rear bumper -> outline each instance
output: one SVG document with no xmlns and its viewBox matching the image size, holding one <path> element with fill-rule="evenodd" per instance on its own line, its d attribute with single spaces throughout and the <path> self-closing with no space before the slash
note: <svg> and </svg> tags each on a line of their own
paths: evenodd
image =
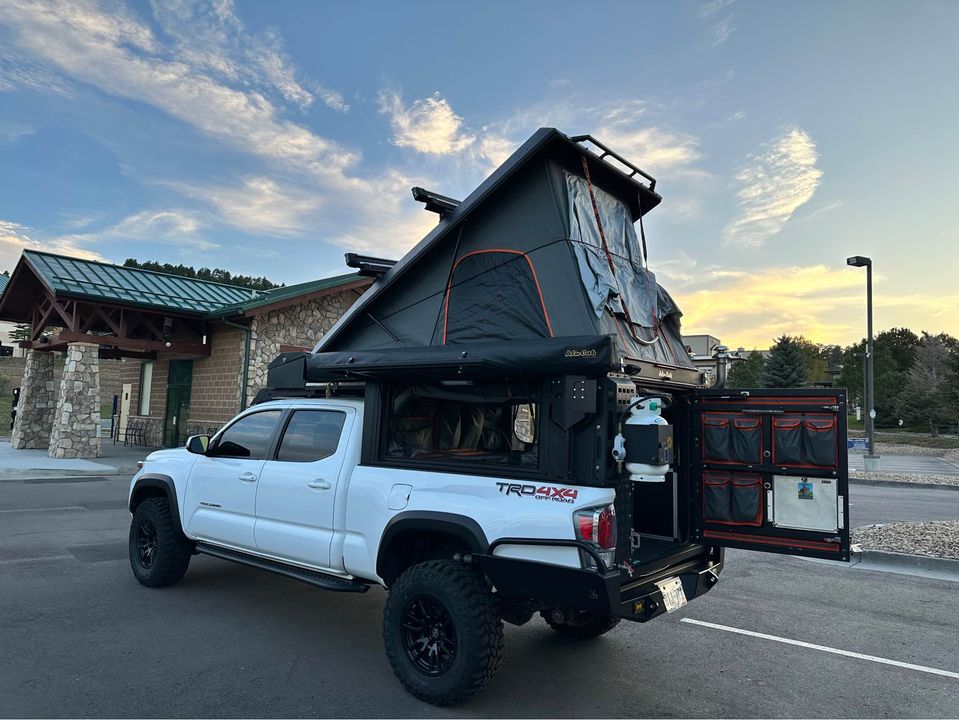
<svg viewBox="0 0 959 720">
<path fill-rule="evenodd" d="M 692 545 L 673 555 L 664 557 L 636 569 L 633 575 L 618 571 L 602 573 L 592 570 L 574 568 L 490 555 L 474 555 L 473 559 L 490 579 L 499 594 L 511 600 L 532 602 L 539 605 L 553 606 L 617 617 L 644 623 L 666 612 L 658 582 L 675 577 L 680 578 L 688 601 L 707 593 L 718 581 L 718 576 L 723 567 L 723 552 L 721 548 Z"/>
</svg>

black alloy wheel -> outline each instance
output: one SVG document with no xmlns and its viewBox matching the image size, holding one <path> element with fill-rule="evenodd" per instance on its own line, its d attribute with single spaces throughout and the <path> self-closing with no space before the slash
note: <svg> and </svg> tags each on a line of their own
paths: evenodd
<svg viewBox="0 0 959 720">
<path fill-rule="evenodd" d="M 436 598 L 428 595 L 418 595 L 410 600 L 404 609 L 403 618 L 403 646 L 407 656 L 418 670 L 433 677 L 446 673 L 453 664 L 456 654 L 456 632 L 454 624 L 447 608 Z"/>
<path fill-rule="evenodd" d="M 158 544 L 158 538 L 156 528 L 151 521 L 145 519 L 139 526 L 137 530 L 136 542 L 137 556 L 139 563 L 144 569 L 149 570 L 153 565 L 156 555 Z"/>
</svg>

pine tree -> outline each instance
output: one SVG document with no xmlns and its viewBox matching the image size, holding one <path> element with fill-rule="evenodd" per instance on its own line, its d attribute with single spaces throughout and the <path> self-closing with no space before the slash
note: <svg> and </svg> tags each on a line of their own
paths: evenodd
<svg viewBox="0 0 959 720">
<path fill-rule="evenodd" d="M 730 368 L 726 387 L 735 388 L 761 388 L 762 377 L 765 361 L 763 355 L 757 350 L 752 350 L 745 360 L 733 364 Z"/>
<path fill-rule="evenodd" d="M 933 436 L 938 436 L 940 426 L 951 420 L 949 392 L 949 369 L 952 354 L 941 338 L 927 335 L 916 348 L 914 363 L 906 374 L 906 379 L 895 405 L 896 414 L 909 425 L 927 427 Z"/>
<path fill-rule="evenodd" d="M 808 382 L 808 375 L 806 358 L 801 346 L 795 339 L 783 334 L 771 348 L 769 355 L 766 359 L 762 374 L 762 387 L 779 388 L 802 387 Z"/>
</svg>

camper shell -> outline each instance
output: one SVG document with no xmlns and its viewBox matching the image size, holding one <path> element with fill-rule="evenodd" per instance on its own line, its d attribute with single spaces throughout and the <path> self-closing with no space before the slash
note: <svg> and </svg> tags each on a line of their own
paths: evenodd
<svg viewBox="0 0 959 720">
<path fill-rule="evenodd" d="M 590 136 L 569 137 L 552 128 L 539 130 L 462 203 L 417 189 L 422 200 L 441 217 L 437 227 L 396 264 L 382 266 L 378 279 L 310 353 L 284 353 L 270 365 L 268 386 L 258 399 L 342 393 L 362 395 L 366 400 L 362 464 L 497 476 L 533 484 L 545 482 L 616 488 L 618 526 L 617 563 L 640 565 L 691 543 L 749 548 L 843 560 L 849 559 L 847 468 L 844 390 L 718 390 L 705 387 L 707 380 L 693 365 L 680 339 L 680 309 L 648 268 L 643 216 L 661 202 L 653 178 Z M 659 396 L 670 431 L 634 429 L 625 460 L 642 461 L 660 446 L 669 444 L 669 471 L 662 483 L 633 483 L 612 451 L 633 398 Z M 796 504 L 800 487 L 817 500 Z"/>
</svg>

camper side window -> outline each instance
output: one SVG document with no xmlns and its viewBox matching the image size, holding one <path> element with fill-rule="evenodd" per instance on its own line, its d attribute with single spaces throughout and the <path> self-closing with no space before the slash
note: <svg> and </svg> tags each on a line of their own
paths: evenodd
<svg viewBox="0 0 959 720">
<path fill-rule="evenodd" d="M 498 384 L 437 384 L 393 386 L 387 396 L 385 456 L 389 458 L 431 462 L 509 465 L 533 469 L 538 465 L 539 448 L 537 403 L 529 388 Z"/>
</svg>

